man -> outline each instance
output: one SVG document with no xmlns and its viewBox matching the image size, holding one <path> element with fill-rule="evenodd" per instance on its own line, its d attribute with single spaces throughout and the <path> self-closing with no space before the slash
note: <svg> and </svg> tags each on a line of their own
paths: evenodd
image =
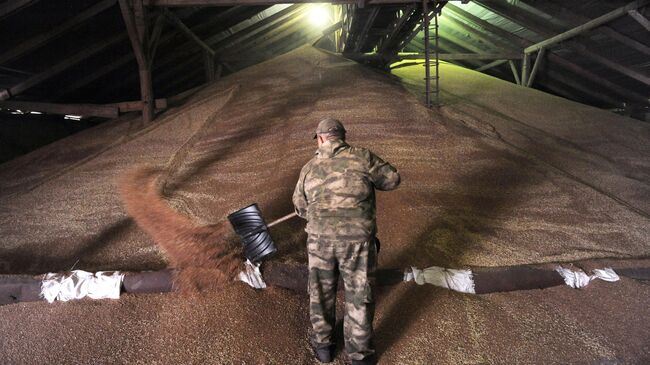
<svg viewBox="0 0 650 365">
<path fill-rule="evenodd" d="M 375 209 L 375 190 L 393 190 L 400 184 L 400 177 L 396 169 L 368 150 L 350 146 L 345 141 L 346 131 L 340 121 L 328 117 L 319 123 L 314 138 L 318 140 L 318 149 L 315 156 L 302 168 L 293 196 L 296 213 L 307 220 L 309 273 L 310 317 L 313 330 L 312 345 L 320 362 L 332 362 L 334 355 L 332 333 L 335 322 L 335 304 L 339 273 L 343 279 L 345 294 L 344 336 L 346 350 L 353 364 L 376 364 L 376 359 L 373 341 L 374 298 L 372 293 L 377 251 Z"/>
</svg>

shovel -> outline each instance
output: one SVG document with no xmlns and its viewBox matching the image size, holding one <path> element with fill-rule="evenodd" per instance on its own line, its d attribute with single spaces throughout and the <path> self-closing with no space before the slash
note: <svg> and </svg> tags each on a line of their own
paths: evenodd
<svg viewBox="0 0 650 365">
<path fill-rule="evenodd" d="M 277 251 L 277 249 L 269 233 L 269 228 L 287 220 L 292 218 L 297 215 L 295 212 L 282 217 L 274 221 L 267 225 L 263 219 L 259 207 L 255 203 L 228 215 L 228 218 L 235 232 L 240 238 L 244 246 L 244 255 L 252 262 L 258 262 Z"/>
</svg>

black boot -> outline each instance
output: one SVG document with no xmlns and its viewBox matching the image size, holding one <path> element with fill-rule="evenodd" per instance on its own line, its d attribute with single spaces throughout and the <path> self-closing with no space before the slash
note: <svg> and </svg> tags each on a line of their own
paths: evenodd
<svg viewBox="0 0 650 365">
<path fill-rule="evenodd" d="M 322 363 L 329 363 L 333 361 L 334 357 L 334 349 L 335 349 L 334 345 L 330 345 L 324 346 L 322 345 L 318 346 L 312 343 L 312 347 L 314 351 L 315 357 Z"/>
<path fill-rule="evenodd" d="M 361 360 L 352 360 L 352 365 L 373 365 L 377 364 L 377 360 L 375 355 L 373 354 L 374 355 L 370 355 Z"/>
</svg>

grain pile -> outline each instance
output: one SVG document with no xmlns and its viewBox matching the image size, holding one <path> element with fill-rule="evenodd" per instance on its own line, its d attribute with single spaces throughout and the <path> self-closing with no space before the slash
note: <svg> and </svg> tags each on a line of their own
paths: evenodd
<svg viewBox="0 0 650 365">
<path fill-rule="evenodd" d="M 170 208 L 165 202 L 159 191 L 158 178 L 161 174 L 158 169 L 140 167 L 127 172 L 121 179 L 119 184 L 122 200 L 129 215 L 134 218 L 140 228 L 152 238 L 168 259 L 171 268 L 175 269 L 175 285 L 180 291 L 188 293 L 197 291 L 216 290 L 232 283 L 235 277 L 242 269 L 242 259 L 229 225 L 225 222 L 218 224 L 203 226 L 197 226 L 189 219 Z"/>
<path fill-rule="evenodd" d="M 382 247 L 380 266 L 495 266 L 612 257 L 626 258 L 650 255 L 647 182 L 649 157 L 639 140 L 648 140 L 650 128 L 643 124 L 526 89 L 526 105 L 511 115 L 495 96 L 510 93 L 513 85 L 472 72 L 449 68 L 443 79 L 454 104 L 439 112 L 426 110 L 399 80 L 312 48 L 306 47 L 226 77 L 198 93 L 182 107 L 165 112 L 151 126 L 142 126 L 128 117 L 88 130 L 2 165 L 0 176 L 0 271 L 7 273 L 34 273 L 67 269 L 79 258 L 78 269 L 156 270 L 174 263 L 130 217 L 121 205 L 116 178 L 140 163 L 161 167 L 165 203 L 188 218 L 194 226 L 222 225 L 229 213 L 256 201 L 268 221 L 292 211 L 290 198 L 299 170 L 316 149 L 311 134 L 318 120 L 331 115 L 344 121 L 350 144 L 368 147 L 400 169 L 404 183 L 397 191 L 378 195 L 378 222 Z M 307 343 L 307 299 L 280 289 L 256 292 L 241 284 L 187 298 L 174 295 L 126 295 L 117 302 L 29 303 L 0 307 L 1 350 L 10 363 L 266 363 L 289 364 L 313 363 Z M 644 363 L 650 350 L 648 286 L 626 278 L 618 283 L 595 282 L 582 292 L 566 288 L 471 296 L 406 283 L 379 292 L 376 323 L 378 349 L 383 363 Z M 303 222 L 294 220 L 271 229 L 283 262 L 305 264 Z M 561 116 L 545 125 L 540 113 L 546 105 L 546 115 Z M 587 134 L 582 129 L 581 118 L 589 119 Z M 612 136 L 612 119 L 622 131 Z M 534 128 L 520 124 L 536 117 Z"/>
</svg>

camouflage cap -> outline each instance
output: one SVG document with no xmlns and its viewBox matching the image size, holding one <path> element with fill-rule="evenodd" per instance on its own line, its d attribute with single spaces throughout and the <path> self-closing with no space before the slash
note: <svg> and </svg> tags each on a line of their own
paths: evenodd
<svg viewBox="0 0 650 365">
<path fill-rule="evenodd" d="M 342 124 L 339 120 L 332 118 L 327 118 L 320 121 L 316 130 L 315 134 L 313 138 L 316 139 L 318 134 L 333 134 L 344 135 L 346 131 Z"/>
</svg>

